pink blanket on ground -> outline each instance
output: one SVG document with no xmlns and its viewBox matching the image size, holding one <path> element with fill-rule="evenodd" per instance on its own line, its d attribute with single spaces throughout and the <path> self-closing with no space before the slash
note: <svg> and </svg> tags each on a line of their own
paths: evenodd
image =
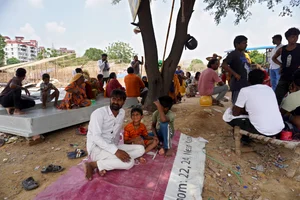
<svg viewBox="0 0 300 200">
<path fill-rule="evenodd" d="M 58 199 L 87 200 L 141 200 L 145 199 L 150 200 L 163 200 L 175 157 L 180 136 L 180 132 L 176 132 L 172 142 L 174 152 L 174 156 L 166 158 L 162 156 L 157 155 L 155 159 L 151 160 L 153 156 L 145 155 L 147 162 L 146 164 L 135 165 L 131 170 L 118 170 L 110 171 L 103 177 L 99 177 L 98 175 L 94 175 L 92 181 L 87 181 L 85 178 L 82 166 L 80 165 L 72 167 L 65 175 L 61 176 L 58 180 L 48 187 L 42 192 L 37 195 L 35 199 L 42 200 Z"/>
</svg>

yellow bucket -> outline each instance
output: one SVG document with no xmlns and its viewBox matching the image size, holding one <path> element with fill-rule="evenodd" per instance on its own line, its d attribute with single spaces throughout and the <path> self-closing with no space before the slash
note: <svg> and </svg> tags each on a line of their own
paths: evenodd
<svg viewBox="0 0 300 200">
<path fill-rule="evenodd" d="M 201 96 L 200 99 L 199 104 L 200 102 L 200 106 L 205 107 L 213 106 L 212 105 L 212 97 L 210 96 Z"/>
</svg>

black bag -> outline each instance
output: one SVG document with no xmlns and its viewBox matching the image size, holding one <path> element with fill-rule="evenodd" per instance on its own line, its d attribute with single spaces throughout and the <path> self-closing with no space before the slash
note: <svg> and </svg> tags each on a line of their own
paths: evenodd
<svg viewBox="0 0 300 200">
<path fill-rule="evenodd" d="M 170 91 L 171 93 L 175 92 L 175 88 L 174 81 L 173 80 L 170 87 Z"/>
<path fill-rule="evenodd" d="M 188 36 L 189 38 L 187 40 L 185 44 L 186 48 L 190 49 L 188 50 L 193 50 L 197 47 L 198 43 L 197 41 L 193 36 L 189 35 Z"/>
</svg>

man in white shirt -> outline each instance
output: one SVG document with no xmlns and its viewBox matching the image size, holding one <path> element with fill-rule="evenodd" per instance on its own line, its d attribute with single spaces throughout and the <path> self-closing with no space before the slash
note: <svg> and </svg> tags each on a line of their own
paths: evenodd
<svg viewBox="0 0 300 200">
<path fill-rule="evenodd" d="M 110 68 L 109 64 L 107 60 L 107 54 L 102 54 L 102 59 L 98 61 L 99 73 L 102 74 L 103 74 L 103 84 L 105 81 L 106 85 L 109 79 L 109 74 Z"/>
<path fill-rule="evenodd" d="M 275 46 L 276 44 L 276 47 L 271 51 L 270 58 L 270 76 L 272 88 L 275 91 L 276 88 L 279 80 L 280 78 L 280 66 L 273 61 L 272 58 L 274 56 L 278 49 L 280 49 L 283 45 L 281 44 L 282 40 L 282 36 L 280 35 L 276 35 L 272 37 L 272 41 Z M 279 56 L 278 59 L 281 63 L 281 56 Z"/>
<path fill-rule="evenodd" d="M 242 129 L 249 132 L 254 133 L 261 134 L 267 136 L 272 136 L 276 135 L 281 132 L 284 127 L 283 120 L 278 107 L 276 97 L 274 91 L 268 86 L 263 84 L 263 82 L 265 75 L 263 71 L 259 69 L 255 69 L 249 73 L 248 81 L 252 85 L 241 89 L 236 102 L 232 109 L 232 114 L 234 119 L 228 122 L 232 126 L 238 126 Z M 248 118 L 245 117 L 241 118 L 235 118 L 240 115 L 248 115 Z"/>
<path fill-rule="evenodd" d="M 125 116 L 125 112 L 122 108 L 126 99 L 126 95 L 124 91 L 120 90 L 114 90 L 111 94 L 110 102 L 110 106 L 101 107 L 94 111 L 91 115 L 87 136 L 87 150 L 92 162 L 88 162 L 84 163 L 84 168 L 86 177 L 88 180 L 92 180 L 93 173 L 94 169 L 99 169 L 98 173 L 100 176 L 104 176 L 106 172 L 111 170 L 118 169 L 124 169 L 128 170 L 134 166 L 134 159 L 142 156 L 145 151 L 144 146 L 140 145 L 129 145 L 123 144 L 119 145 L 120 138 L 120 134 Z"/>
</svg>

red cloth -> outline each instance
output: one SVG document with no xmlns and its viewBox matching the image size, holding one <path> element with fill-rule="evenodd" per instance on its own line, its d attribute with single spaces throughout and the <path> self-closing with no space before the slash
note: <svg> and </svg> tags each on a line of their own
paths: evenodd
<svg viewBox="0 0 300 200">
<path fill-rule="evenodd" d="M 116 89 L 120 89 L 124 91 L 125 91 L 125 88 L 121 85 L 117 79 L 111 79 L 107 85 L 106 88 L 106 96 L 109 97 L 110 97 L 111 92 Z"/>
<path fill-rule="evenodd" d="M 267 85 L 271 87 L 271 84 L 269 75 L 266 70 L 261 70 L 264 72 L 265 76 L 263 84 Z"/>
<path fill-rule="evenodd" d="M 221 82 L 222 81 L 215 71 L 213 69 L 209 68 L 206 68 L 201 74 L 198 83 L 198 90 L 200 95 L 203 96 L 211 96 L 213 92 L 214 86 L 215 88 L 215 83 Z"/>
</svg>

